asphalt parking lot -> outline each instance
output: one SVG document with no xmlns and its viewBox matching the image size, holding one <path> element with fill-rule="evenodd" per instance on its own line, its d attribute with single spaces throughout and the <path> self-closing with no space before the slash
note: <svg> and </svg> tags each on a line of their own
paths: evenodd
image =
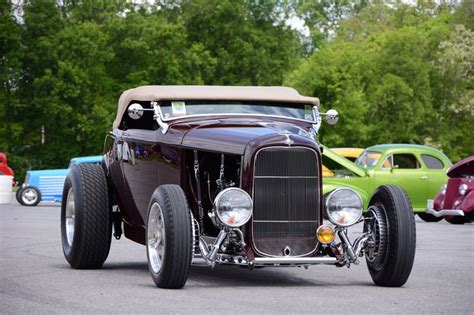
<svg viewBox="0 0 474 315">
<path fill-rule="evenodd" d="M 145 247 L 125 239 L 113 242 L 109 257 L 102 270 L 71 270 L 63 257 L 60 241 L 59 205 L 45 204 L 35 207 L 22 207 L 12 197 L 12 205 L 0 205 L 0 314 L 35 313 L 253 313 L 414 313 L 474 313 L 474 224 L 455 226 L 444 221 L 436 223 L 426 223 L 417 219 L 417 249 L 414 268 L 406 285 L 401 288 L 381 288 L 373 285 L 364 262 L 349 269 L 330 266 L 314 266 L 306 270 L 302 268 L 268 268 L 252 271 L 235 267 L 217 267 L 213 270 L 205 267 L 192 267 L 187 284 L 183 290 L 164 290 L 156 288 L 147 269 Z"/>
</svg>

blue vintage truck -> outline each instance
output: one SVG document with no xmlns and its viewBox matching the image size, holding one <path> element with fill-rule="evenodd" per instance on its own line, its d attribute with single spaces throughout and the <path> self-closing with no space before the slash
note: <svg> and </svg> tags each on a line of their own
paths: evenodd
<svg viewBox="0 0 474 315">
<path fill-rule="evenodd" d="M 77 164 L 100 164 L 102 160 L 101 154 L 96 156 L 77 157 L 70 160 L 69 166 L 67 169 L 33 170 L 27 171 L 25 181 L 17 192 L 16 194 L 16 198 L 19 203 L 25 206 L 36 206 L 40 201 L 61 202 L 62 200 L 62 195 L 65 179 L 72 165 Z"/>
</svg>

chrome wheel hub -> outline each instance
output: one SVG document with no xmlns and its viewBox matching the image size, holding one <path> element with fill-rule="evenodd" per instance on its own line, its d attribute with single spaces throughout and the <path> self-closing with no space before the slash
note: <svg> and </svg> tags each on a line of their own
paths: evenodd
<svg viewBox="0 0 474 315">
<path fill-rule="evenodd" d="M 147 224 L 147 235 L 148 259 L 151 267 L 154 273 L 159 273 L 161 269 L 164 257 L 165 251 L 165 227 L 164 223 L 162 210 L 159 204 L 155 202 L 151 206 Z"/>
<path fill-rule="evenodd" d="M 377 205 L 369 208 L 368 214 L 374 218 L 372 229 L 372 233 L 375 244 L 374 253 L 373 257 L 366 256 L 368 263 L 370 263 L 375 270 L 380 270 L 384 266 L 386 258 L 386 254 L 388 243 L 387 232 L 388 234 L 388 224 L 385 210 L 382 205 Z"/>
<path fill-rule="evenodd" d="M 22 199 L 24 203 L 30 205 L 30 204 L 34 204 L 37 200 L 38 199 L 38 195 L 34 189 L 30 188 L 27 188 L 23 191 L 22 195 Z"/>
<path fill-rule="evenodd" d="M 72 246 L 73 239 L 74 235 L 75 215 L 75 210 L 74 195 L 73 190 L 71 187 L 68 192 L 66 203 L 65 216 L 65 222 L 66 238 L 69 246 Z"/>
</svg>

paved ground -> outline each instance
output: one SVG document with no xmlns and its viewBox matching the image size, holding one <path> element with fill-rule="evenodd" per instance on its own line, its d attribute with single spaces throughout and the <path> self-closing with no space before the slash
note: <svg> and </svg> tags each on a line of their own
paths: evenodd
<svg viewBox="0 0 474 315">
<path fill-rule="evenodd" d="M 214 271 L 204 267 L 192 267 L 186 287 L 181 290 L 162 290 L 155 287 L 148 272 L 144 247 L 127 240 L 113 241 L 109 257 L 102 270 L 84 271 L 70 269 L 63 257 L 60 242 L 59 205 L 44 205 L 32 208 L 19 206 L 16 202 L 9 205 L 0 205 L 0 314 L 29 313 L 228 313 L 452 313 L 474 313 L 474 225 L 454 226 L 445 222 L 427 223 L 417 220 L 417 250 L 414 268 L 407 284 L 401 288 L 380 288 L 373 285 L 364 262 L 349 269 L 330 266 L 315 266 L 305 270 L 301 268 L 269 268 L 253 271 L 236 268 L 217 267 Z"/>
</svg>

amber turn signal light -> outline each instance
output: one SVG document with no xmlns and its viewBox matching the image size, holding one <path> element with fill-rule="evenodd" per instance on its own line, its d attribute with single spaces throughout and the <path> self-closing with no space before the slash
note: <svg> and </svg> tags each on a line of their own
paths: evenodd
<svg viewBox="0 0 474 315">
<path fill-rule="evenodd" d="M 320 242 L 324 244 L 328 244 L 333 242 L 335 238 L 335 233 L 334 229 L 330 226 L 326 225 L 322 225 L 318 228 L 317 233 L 317 237 L 319 241 Z"/>
</svg>

